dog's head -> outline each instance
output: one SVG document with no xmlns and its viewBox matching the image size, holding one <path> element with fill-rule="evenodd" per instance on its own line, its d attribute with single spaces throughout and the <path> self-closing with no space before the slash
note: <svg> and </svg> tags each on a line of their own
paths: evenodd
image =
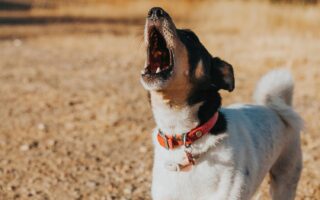
<svg viewBox="0 0 320 200">
<path fill-rule="evenodd" d="M 149 10 L 145 26 L 145 40 L 147 56 L 144 68 L 141 73 L 141 81 L 143 85 L 147 90 L 167 93 L 171 94 L 170 97 L 174 102 L 175 98 L 186 101 L 192 91 L 199 90 L 207 91 L 213 88 L 217 91 L 221 89 L 232 91 L 234 88 L 234 78 L 233 69 L 231 65 L 217 57 L 212 57 L 211 55 L 202 44 L 196 35 L 192 31 L 183 29 L 177 29 L 170 16 L 161 8 L 156 7 Z"/>
</svg>

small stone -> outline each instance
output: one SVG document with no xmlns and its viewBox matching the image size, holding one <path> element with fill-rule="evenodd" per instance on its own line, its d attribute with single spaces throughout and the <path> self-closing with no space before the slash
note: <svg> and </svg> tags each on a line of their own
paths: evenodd
<svg viewBox="0 0 320 200">
<path fill-rule="evenodd" d="M 29 144 L 24 144 L 20 146 L 20 151 L 27 151 L 33 148 L 37 148 L 39 144 L 38 141 L 34 141 Z"/>
<path fill-rule="evenodd" d="M 139 151 L 142 153 L 146 153 L 147 152 L 147 148 L 144 146 L 140 146 Z"/>
<path fill-rule="evenodd" d="M 1 140 L 0 142 L 0 146 L 3 146 L 7 144 L 5 141 Z"/>
<path fill-rule="evenodd" d="M 80 192 L 80 191 L 77 187 L 75 190 L 71 192 L 71 194 L 75 199 L 79 199 L 81 195 Z"/>
<path fill-rule="evenodd" d="M 14 39 L 13 41 L 13 45 L 17 47 L 21 46 L 22 45 L 22 41 L 19 39 Z"/>
<path fill-rule="evenodd" d="M 42 131 L 46 131 L 47 128 L 45 124 L 43 123 L 39 123 L 37 126 L 38 130 Z"/>
<path fill-rule="evenodd" d="M 87 187 L 94 188 L 99 185 L 98 184 L 98 183 L 94 181 L 87 181 L 86 184 Z"/>
<path fill-rule="evenodd" d="M 9 185 L 9 189 L 10 191 L 14 191 L 18 188 L 14 185 L 10 186 Z"/>
<path fill-rule="evenodd" d="M 131 186 L 127 186 L 123 191 L 124 193 L 128 195 L 132 193 L 132 187 Z"/>
<path fill-rule="evenodd" d="M 5 159 L 3 160 L 2 160 L 1 164 L 6 165 L 10 163 L 12 161 Z"/>
<path fill-rule="evenodd" d="M 30 149 L 28 144 L 25 144 L 20 146 L 20 151 L 28 151 Z"/>
<path fill-rule="evenodd" d="M 47 145 L 51 147 L 52 146 L 53 146 L 57 144 L 57 141 L 56 141 L 52 139 L 47 141 Z"/>
<path fill-rule="evenodd" d="M 29 146 L 30 149 L 35 148 L 37 148 L 39 146 L 39 142 L 37 141 L 33 141 Z"/>
<path fill-rule="evenodd" d="M 75 129 L 75 125 L 73 124 L 74 123 L 68 122 L 64 125 L 66 130 L 70 131 Z"/>
</svg>

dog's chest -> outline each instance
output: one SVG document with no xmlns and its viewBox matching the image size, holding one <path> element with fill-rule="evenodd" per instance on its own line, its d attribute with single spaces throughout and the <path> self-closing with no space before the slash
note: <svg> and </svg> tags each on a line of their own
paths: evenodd
<svg viewBox="0 0 320 200">
<path fill-rule="evenodd" d="M 156 149 L 153 173 L 153 178 L 152 191 L 154 199 L 168 199 L 166 200 L 182 199 L 186 200 L 191 199 L 203 200 L 208 199 L 224 199 L 219 195 L 228 193 L 232 183 L 227 183 L 226 180 L 231 180 L 232 174 L 231 166 L 233 166 L 231 156 L 228 152 L 222 149 L 213 151 L 201 156 L 199 161 L 189 172 L 183 172 L 169 171 L 166 167 L 167 162 L 178 162 L 184 153 L 183 150 L 175 152 L 170 152 L 170 155 L 161 149 Z"/>
</svg>

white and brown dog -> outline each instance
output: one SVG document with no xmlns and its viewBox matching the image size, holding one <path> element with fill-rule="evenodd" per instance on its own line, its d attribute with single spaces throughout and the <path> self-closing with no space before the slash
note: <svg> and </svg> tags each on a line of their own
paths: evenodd
<svg viewBox="0 0 320 200">
<path fill-rule="evenodd" d="M 269 171 L 271 179 L 271 194 L 273 199 L 280 200 L 289 200 L 294 198 L 302 167 L 302 160 L 300 144 L 300 131 L 302 127 L 302 121 L 297 113 L 291 107 L 293 91 L 293 83 L 290 73 L 284 70 L 273 71 L 265 76 L 258 85 L 255 95 L 255 99 L 258 105 L 234 105 L 227 108 L 221 108 L 221 98 L 218 92 L 221 88 L 231 92 L 234 88 L 234 73 L 231 65 L 217 57 L 212 57 L 193 32 L 189 30 L 177 29 L 169 15 L 162 8 L 152 8 L 148 14 L 145 27 L 145 40 L 147 51 L 147 59 L 141 75 L 141 82 L 149 93 L 152 109 L 157 126 L 153 134 L 155 152 L 152 187 L 152 197 L 156 200 L 215 200 L 251 199 Z"/>
</svg>

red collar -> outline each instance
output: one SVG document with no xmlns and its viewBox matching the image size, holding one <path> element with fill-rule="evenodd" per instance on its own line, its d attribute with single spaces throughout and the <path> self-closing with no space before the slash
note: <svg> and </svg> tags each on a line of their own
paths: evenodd
<svg viewBox="0 0 320 200">
<path fill-rule="evenodd" d="M 197 127 L 186 133 L 181 134 L 177 135 L 167 135 L 163 133 L 162 133 L 160 129 L 159 130 L 157 137 L 157 139 L 160 145 L 165 148 L 169 150 L 169 149 L 172 150 L 176 148 L 184 145 L 185 146 L 190 146 L 191 144 L 205 135 L 209 133 L 209 132 L 215 125 L 218 119 L 219 112 L 216 112 L 207 122 L 202 125 Z"/>
</svg>

